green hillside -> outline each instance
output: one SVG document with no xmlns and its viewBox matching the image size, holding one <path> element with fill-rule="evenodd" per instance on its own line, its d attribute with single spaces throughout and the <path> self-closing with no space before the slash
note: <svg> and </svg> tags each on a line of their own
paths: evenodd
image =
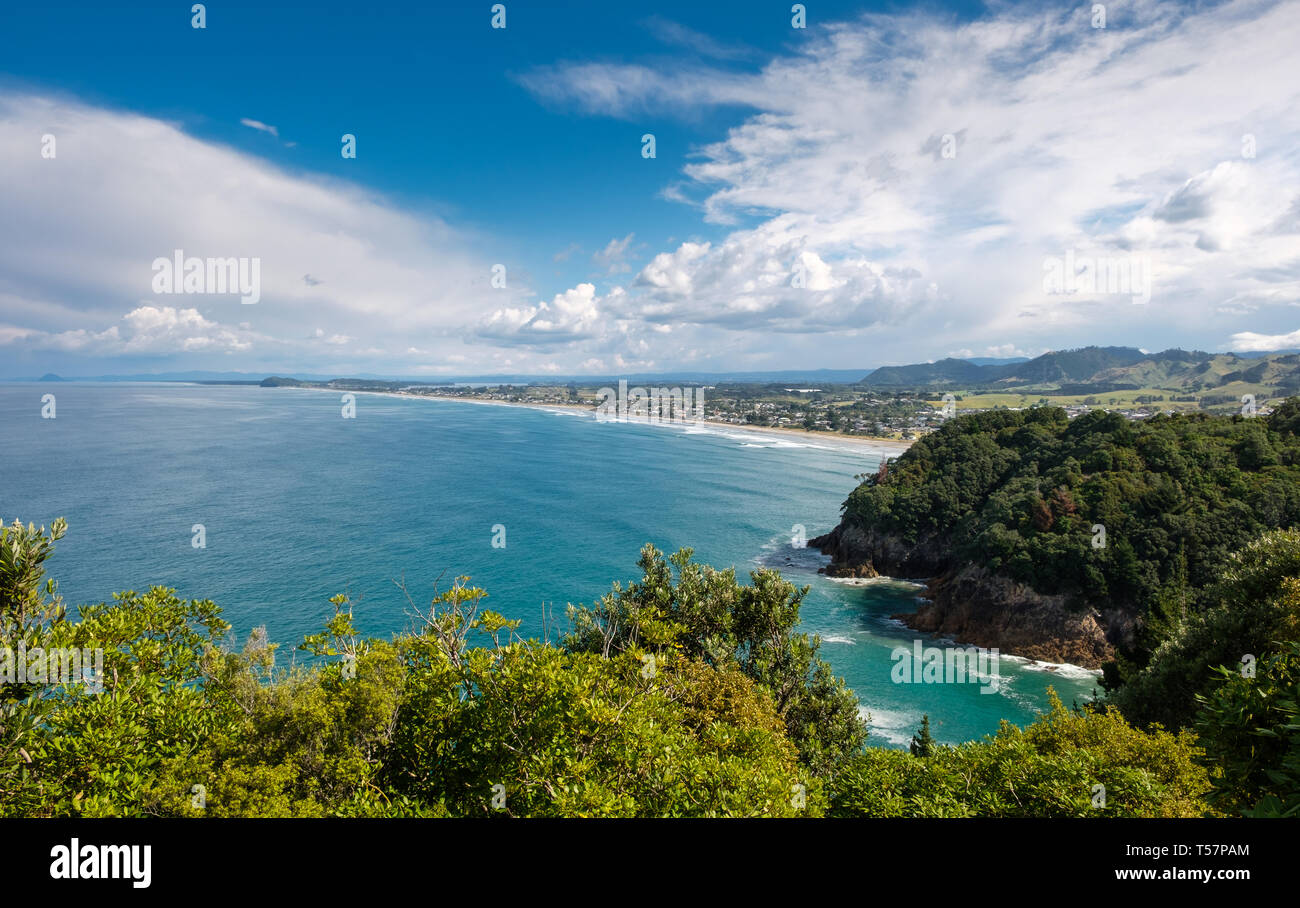
<svg viewBox="0 0 1300 908">
<path fill-rule="evenodd" d="M 844 522 L 894 539 L 917 552 L 941 552 L 925 565 L 939 574 L 976 563 L 1045 595 L 1065 595 L 1077 609 L 1100 608 L 1125 614 L 1147 630 L 1126 641 L 1120 652 L 1134 665 L 1144 665 L 1172 608 L 1192 607 L 1219 576 L 1228 556 L 1270 528 L 1300 526 L 1300 400 L 1289 401 L 1268 418 L 1217 417 L 1201 414 L 1162 416 L 1135 423 L 1116 414 L 1095 411 L 1071 420 L 1058 408 L 987 412 L 959 417 L 918 442 L 883 471 L 863 482 L 846 500 Z M 1105 544 L 1096 545 L 1097 525 L 1105 528 Z"/>
<path fill-rule="evenodd" d="M 863 387 L 878 388 L 1006 394 L 1053 398 L 1078 398 L 1135 391 L 1149 403 L 1165 403 L 1173 410 L 1180 403 L 1212 409 L 1240 408 L 1243 395 L 1253 395 L 1258 406 L 1300 393 L 1300 353 L 1276 353 L 1249 358 L 1230 353 L 1219 354 L 1173 349 L 1151 354 L 1124 347 L 1087 347 L 1076 350 L 1051 352 L 1023 363 L 982 365 L 952 358 L 934 363 L 880 368 L 863 380 Z M 970 402 L 968 406 L 1023 406 L 1033 402 L 1010 397 L 996 401 Z M 1115 405 L 1132 405 L 1134 394 L 1114 400 Z M 1053 402 L 1066 406 L 1080 401 L 1060 399 Z"/>
</svg>

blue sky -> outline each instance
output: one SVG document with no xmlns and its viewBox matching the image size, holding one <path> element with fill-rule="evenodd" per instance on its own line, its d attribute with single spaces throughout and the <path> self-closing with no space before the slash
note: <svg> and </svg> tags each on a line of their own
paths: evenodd
<svg viewBox="0 0 1300 908">
<path fill-rule="evenodd" d="M 714 42 L 714 65 L 750 73 L 807 33 L 790 28 L 790 3 L 510 2 L 505 29 L 491 29 L 491 3 L 221 2 L 208 3 L 206 30 L 190 29 L 189 3 L 128 3 L 14 4 L 4 12 L 3 62 L 10 84 L 59 89 L 81 100 L 179 122 L 191 135 L 232 146 L 290 169 L 332 175 L 378 189 L 416 210 L 430 210 L 491 235 L 547 296 L 593 276 L 592 254 L 630 233 L 657 249 L 673 239 L 716 237 L 720 233 L 689 208 L 659 196 L 698 145 L 720 139 L 748 110 L 740 106 L 686 116 L 594 117 L 540 101 L 518 82 L 528 72 L 561 61 L 637 61 L 669 70 L 700 55 L 696 40 Z M 883 4 L 816 2 L 814 16 L 839 19 Z M 339 157 L 339 136 L 357 134 L 361 151 L 354 161 Z M 640 156 L 640 137 L 648 131 L 656 135 L 657 157 L 650 162 Z M 279 139 L 241 125 L 244 118 L 275 126 Z"/>
<path fill-rule="evenodd" d="M 791 3 L 507 3 L 507 28 L 491 29 L 491 4 L 208 2 L 206 29 L 192 29 L 187 3 L 7 5 L 0 18 L 0 201 L 10 213 L 0 237 L 0 375 L 215 369 L 426 373 L 589 372 L 861 367 L 958 355 L 1015 355 L 1092 342 L 1246 350 L 1296 345 L 1300 278 L 1295 68 L 1286 42 L 1300 35 L 1295 3 L 1110 4 L 1104 29 L 1086 5 L 808 3 L 808 28 L 791 28 Z M 157 296 L 150 264 L 177 247 L 193 255 L 259 257 L 264 288 L 256 307 L 219 295 Z M 1128 292 L 1044 292 L 1044 267 L 1069 253 L 1150 271 L 1149 301 Z M 507 288 L 489 288 L 489 267 L 506 265 Z M 357 136 L 356 159 L 339 156 L 341 134 Z M 642 134 L 655 134 L 657 158 L 641 157 Z M 44 135 L 59 140 L 57 157 L 40 158 Z M 1243 136 L 1258 137 L 1258 153 L 1243 154 Z"/>
</svg>

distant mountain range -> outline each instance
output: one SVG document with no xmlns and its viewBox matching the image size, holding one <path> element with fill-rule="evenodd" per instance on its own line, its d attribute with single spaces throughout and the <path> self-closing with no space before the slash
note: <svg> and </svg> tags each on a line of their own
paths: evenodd
<svg viewBox="0 0 1300 908">
<path fill-rule="evenodd" d="M 1007 364 L 978 364 L 969 360 L 948 358 L 932 363 L 877 368 L 864 380 L 865 384 L 877 387 L 889 386 L 904 387 L 931 386 L 982 386 L 998 384 L 1030 384 L 1066 381 L 1086 381 L 1101 371 L 1128 366 L 1146 359 L 1148 355 L 1135 348 L 1119 347 L 1087 347 L 1076 350 L 1050 352 L 1035 358 Z"/>
<path fill-rule="evenodd" d="M 853 385 L 870 388 L 922 390 L 1032 387 L 1045 390 L 1073 386 L 1095 385 L 1100 390 L 1112 387 L 1204 388 L 1237 382 L 1286 386 L 1300 385 L 1295 349 L 1268 353 L 1220 354 L 1173 349 L 1151 354 L 1132 347 L 1093 347 L 1049 352 L 1034 358 L 946 358 L 936 362 L 871 369 L 827 369 L 730 372 L 684 372 L 638 373 L 607 376 L 514 374 L 442 376 L 401 376 L 361 373 L 348 376 L 347 380 L 407 384 L 443 385 L 518 384 L 577 384 L 587 386 L 620 381 L 648 384 L 780 384 L 806 386 Z M 232 384 L 257 384 L 273 378 L 277 381 L 324 382 L 342 380 L 335 374 L 188 371 L 165 373 L 63 377 L 54 374 L 1 380 L 31 382 L 187 382 Z"/>
<path fill-rule="evenodd" d="M 1055 351 L 1021 362 L 982 365 L 963 359 L 945 359 L 938 362 L 876 369 L 861 382 L 866 387 L 922 390 L 949 389 L 1020 389 L 1052 390 L 1071 394 L 1129 389 L 1152 388 L 1197 392 L 1236 384 L 1300 390 L 1300 354 L 1290 351 L 1247 356 L 1172 349 L 1150 354 L 1135 348 L 1091 346 L 1073 350 Z"/>
</svg>

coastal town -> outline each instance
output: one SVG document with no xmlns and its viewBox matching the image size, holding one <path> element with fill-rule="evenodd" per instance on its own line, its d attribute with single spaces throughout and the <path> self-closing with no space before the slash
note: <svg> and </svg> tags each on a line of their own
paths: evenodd
<svg viewBox="0 0 1300 908">
<path fill-rule="evenodd" d="M 1016 395 L 979 392 L 952 392 L 866 389 L 858 386 L 799 387 L 737 382 L 688 386 L 685 391 L 704 401 L 704 420 L 738 427 L 776 429 L 910 441 L 933 432 L 953 415 L 1000 409 L 1019 410 L 1037 406 L 1062 406 L 1071 418 L 1096 409 L 1107 409 L 1136 422 L 1163 413 L 1202 409 L 1227 403 L 1193 395 L 1056 396 L 1048 394 Z M 379 391 L 414 396 L 486 401 L 495 403 L 569 407 L 597 410 L 604 398 L 604 384 L 478 383 L 419 384 L 358 379 L 337 379 L 327 382 L 302 382 L 292 379 L 270 378 L 261 384 L 268 386 L 296 385 L 358 391 Z M 645 387 L 667 397 L 669 391 L 682 392 L 683 388 L 652 388 L 648 379 Z M 1255 415 L 1267 415 L 1273 408 L 1261 405 Z"/>
</svg>

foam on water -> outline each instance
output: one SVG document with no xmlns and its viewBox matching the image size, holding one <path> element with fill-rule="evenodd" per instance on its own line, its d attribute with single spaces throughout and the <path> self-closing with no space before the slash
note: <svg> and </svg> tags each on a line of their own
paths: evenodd
<svg viewBox="0 0 1300 908">
<path fill-rule="evenodd" d="M 870 587 L 877 586 L 922 589 L 926 588 L 926 584 L 922 582 L 885 576 L 863 577 L 827 576 L 826 579 L 834 583 L 851 587 Z M 917 602 L 930 601 L 920 597 L 916 597 Z"/>
<path fill-rule="evenodd" d="M 882 740 L 894 746 L 905 747 L 910 743 L 913 735 L 921 725 L 922 713 L 897 710 L 871 709 L 865 706 L 859 706 L 859 716 L 867 721 L 869 736 L 868 743 L 878 743 Z"/>
<path fill-rule="evenodd" d="M 1002 656 L 1002 658 L 1011 661 L 1019 666 L 1022 671 L 1031 672 L 1046 672 L 1064 678 L 1081 681 L 1096 680 L 1102 676 L 1103 672 L 1067 663 L 1055 663 L 1015 656 Z"/>
</svg>

